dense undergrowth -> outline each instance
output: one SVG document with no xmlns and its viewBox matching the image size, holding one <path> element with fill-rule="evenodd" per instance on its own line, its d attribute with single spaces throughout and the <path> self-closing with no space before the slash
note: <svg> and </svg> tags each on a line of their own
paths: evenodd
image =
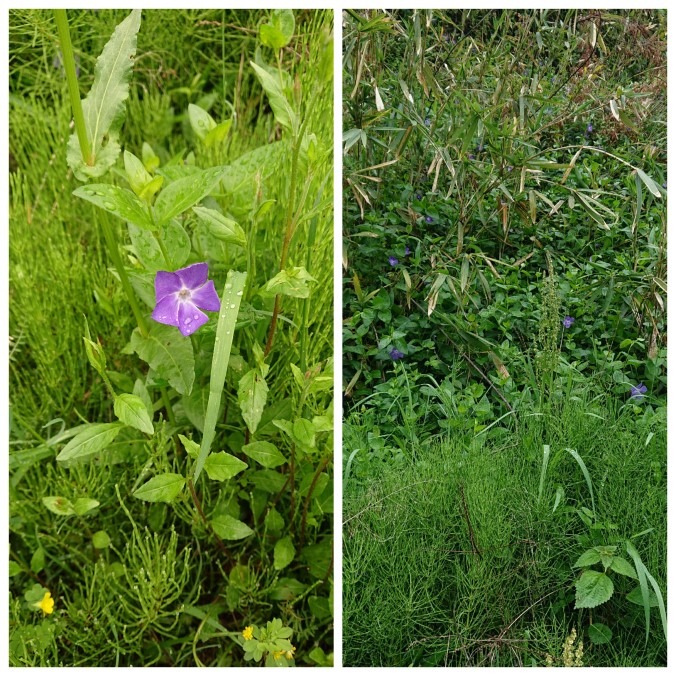
<svg viewBox="0 0 675 675">
<path fill-rule="evenodd" d="M 646 592 L 665 595 L 666 201 L 665 15 L 658 11 L 348 11 L 344 26 L 344 224 L 343 331 L 345 406 L 344 443 L 344 657 L 346 665 L 664 665 L 665 604 Z"/>
<path fill-rule="evenodd" d="M 112 127 L 102 146 L 116 138 L 125 151 L 107 173 L 93 178 L 98 190 L 142 205 L 140 220 L 166 212 L 166 224 L 141 231 L 117 217 L 113 202 L 95 202 L 97 192 L 76 180 L 66 146 L 73 131 L 65 65 L 52 11 L 14 9 L 10 14 L 10 664 L 33 666 L 224 666 L 251 663 L 326 665 L 332 661 L 332 128 L 332 12 L 289 12 L 192 10 L 143 11 L 121 128 Z M 237 300 L 235 341 L 223 364 L 211 359 L 232 315 L 226 306 L 192 337 L 152 321 L 154 273 L 205 261 L 223 299 L 231 279 L 248 279 Z M 128 12 L 118 10 L 68 11 L 80 96 L 92 91 L 97 57 Z M 148 335 L 167 335 L 163 359 L 177 361 L 182 379 L 142 347 Z M 198 482 L 194 459 L 212 421 L 211 453 Z M 99 423 L 115 440 L 92 447 L 81 436 Z M 220 176 L 209 197 L 195 193 L 191 176 Z M 177 185 L 186 186 L 194 197 L 176 205 Z M 289 270 L 305 270 L 297 287 L 283 278 Z M 209 385 L 228 366 L 223 394 Z M 254 379 L 256 395 L 241 383 Z M 199 199 L 203 208 L 187 211 Z M 287 107 L 279 122 L 281 99 Z"/>
</svg>

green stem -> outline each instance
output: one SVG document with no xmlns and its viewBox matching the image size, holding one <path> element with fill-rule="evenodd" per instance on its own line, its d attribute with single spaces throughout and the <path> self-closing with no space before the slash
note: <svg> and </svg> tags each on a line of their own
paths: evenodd
<svg viewBox="0 0 675 675">
<path fill-rule="evenodd" d="M 59 35 L 63 60 L 76 131 L 84 161 L 88 166 L 92 166 L 95 160 L 89 142 L 80 98 L 73 52 L 69 30 L 66 10 L 54 9 L 54 15 Z"/>
</svg>

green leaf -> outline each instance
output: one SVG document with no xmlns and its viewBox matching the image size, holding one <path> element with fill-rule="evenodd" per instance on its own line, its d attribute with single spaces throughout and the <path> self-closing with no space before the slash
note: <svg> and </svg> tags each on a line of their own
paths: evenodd
<svg viewBox="0 0 675 675">
<path fill-rule="evenodd" d="M 185 484 L 185 480 L 182 475 L 173 473 L 166 473 L 154 477 L 134 492 L 133 496 L 144 501 L 151 502 L 165 502 L 169 503 L 175 500 L 182 490 Z"/>
<path fill-rule="evenodd" d="M 293 434 L 295 438 L 302 445 L 314 448 L 316 444 L 316 439 L 314 425 L 308 419 L 300 418 L 293 423 Z"/>
<path fill-rule="evenodd" d="M 238 402 L 244 419 L 251 434 L 254 434 L 260 421 L 267 398 L 268 388 L 266 381 L 260 374 L 258 370 L 253 369 L 244 374 L 240 380 L 238 386 Z"/>
<path fill-rule="evenodd" d="M 159 231 L 168 258 L 168 262 L 161 249 L 156 235 L 148 230 L 142 229 L 130 222 L 128 224 L 128 230 L 135 254 L 147 270 L 153 272 L 161 270 L 170 271 L 181 268 L 188 259 L 191 251 L 190 239 L 183 227 L 177 219 L 173 219 L 161 227 Z"/>
<path fill-rule="evenodd" d="M 58 496 L 48 496 L 42 498 L 42 502 L 49 511 L 61 516 L 67 516 L 74 515 L 75 512 L 71 501 L 66 498 Z"/>
<path fill-rule="evenodd" d="M 213 453 L 208 456 L 204 464 L 204 469 L 211 480 L 221 481 L 228 480 L 247 468 L 247 464 L 235 457 L 223 451 L 224 452 Z"/>
<path fill-rule="evenodd" d="M 617 573 L 637 580 L 637 574 L 633 566 L 625 559 L 619 556 L 614 556 L 610 564 L 609 568 Z"/>
<path fill-rule="evenodd" d="M 281 531 L 284 526 L 284 522 L 283 518 L 280 514 L 275 508 L 271 508 L 267 514 L 265 518 L 265 526 L 268 531 L 273 534 Z"/>
<path fill-rule="evenodd" d="M 152 181 L 152 176 L 149 174 L 141 160 L 129 151 L 125 150 L 124 155 L 124 160 L 125 172 L 130 186 L 135 194 L 139 197 L 146 185 Z"/>
<path fill-rule="evenodd" d="M 658 198 L 661 198 L 661 192 L 656 182 L 652 179 L 642 170 L 636 167 L 637 174 L 652 194 Z"/>
<path fill-rule="evenodd" d="M 604 624 L 600 623 L 593 623 L 588 628 L 588 635 L 591 642 L 596 645 L 609 643 L 613 635 L 610 628 Z"/>
<path fill-rule="evenodd" d="M 259 463 L 266 468 L 275 468 L 282 465 L 287 461 L 275 445 L 266 441 L 257 441 L 243 446 L 242 450 L 246 455 Z"/>
<path fill-rule="evenodd" d="M 642 607 L 644 607 L 644 603 L 640 586 L 638 585 L 631 591 L 626 595 L 626 599 L 632 603 Z M 658 606 L 658 600 L 655 593 L 650 589 L 648 589 L 648 601 L 650 607 L 654 607 Z"/>
<path fill-rule="evenodd" d="M 31 558 L 30 565 L 31 570 L 36 574 L 40 573 L 45 567 L 45 552 L 42 547 L 38 547 L 33 554 Z"/>
<path fill-rule="evenodd" d="M 205 147 L 211 147 L 223 141 L 227 136 L 232 125 L 232 119 L 227 119 L 219 124 L 208 133 L 204 140 Z"/>
<path fill-rule="evenodd" d="M 62 450 L 56 458 L 58 462 L 71 463 L 75 461 L 88 460 L 106 448 L 111 444 L 123 427 L 121 423 L 102 423 L 88 425 L 73 438 Z"/>
<path fill-rule="evenodd" d="M 575 585 L 576 589 L 576 598 L 575 609 L 586 608 L 593 608 L 605 602 L 611 598 L 614 588 L 612 581 L 606 574 L 592 570 L 586 570 L 577 581 Z"/>
<path fill-rule="evenodd" d="M 223 170 L 220 166 L 202 171 L 198 171 L 190 175 L 172 182 L 160 192 L 154 206 L 154 211 L 157 224 L 162 224 L 166 223 L 176 216 L 182 213 L 199 202 L 213 191 L 223 174 Z"/>
<path fill-rule="evenodd" d="M 309 297 L 310 290 L 306 283 L 317 281 L 306 270 L 304 267 L 293 267 L 280 272 L 267 282 L 261 291 L 261 294 L 271 296 L 279 294 L 285 295 L 293 297 L 305 298 Z"/>
<path fill-rule="evenodd" d="M 227 515 L 221 515 L 211 520 L 211 524 L 215 532 L 221 539 L 230 540 L 239 540 L 254 534 L 253 530 L 244 523 Z"/>
<path fill-rule="evenodd" d="M 199 454 L 200 447 L 197 443 L 181 434 L 178 434 L 179 438 L 183 444 L 184 447 L 189 457 L 196 460 Z"/>
<path fill-rule="evenodd" d="M 144 402 L 138 397 L 132 394 L 125 393 L 117 396 L 114 402 L 114 413 L 121 422 L 142 432 L 150 435 L 154 435 L 154 428 L 146 407 Z"/>
<path fill-rule="evenodd" d="M 73 194 L 126 221 L 131 222 L 140 228 L 150 230 L 157 229 L 153 223 L 147 211 L 144 203 L 130 190 L 109 184 L 92 184 L 77 188 Z"/>
<path fill-rule="evenodd" d="M 8 566 L 8 575 L 10 578 L 19 574 L 23 571 L 21 567 L 16 561 L 9 561 Z"/>
<path fill-rule="evenodd" d="M 180 394 L 190 394 L 195 376 L 194 354 L 191 340 L 182 336 L 177 328 L 153 322 L 147 337 L 143 337 L 137 327 L 132 334 L 130 343 L 133 350 L 147 363 Z"/>
<path fill-rule="evenodd" d="M 148 417 L 152 420 L 154 413 L 152 400 L 148 391 L 144 383 L 141 379 L 136 379 L 133 386 L 133 394 L 142 400 L 148 413 Z"/>
<path fill-rule="evenodd" d="M 295 21 L 293 11 L 289 9 L 275 9 L 272 12 L 269 22 L 260 26 L 259 33 L 261 41 L 264 45 L 272 48 L 276 50 L 283 48 L 289 43 L 293 35 L 295 28 Z"/>
<path fill-rule="evenodd" d="M 142 148 L 142 160 L 145 167 L 148 172 L 153 173 L 159 166 L 160 162 L 159 158 L 155 153 L 152 147 L 146 142 L 144 142 Z"/>
<path fill-rule="evenodd" d="M 73 504 L 74 511 L 77 515 L 81 516 L 94 509 L 100 505 L 99 501 L 89 498 L 78 498 Z"/>
<path fill-rule="evenodd" d="M 295 135 L 297 129 L 298 123 L 296 114 L 291 104 L 288 100 L 282 87 L 280 81 L 278 73 L 273 75 L 257 64 L 251 62 L 251 65 L 267 96 L 276 120 L 280 125 L 290 130 Z"/>
<path fill-rule="evenodd" d="M 227 218 L 217 211 L 203 207 L 194 207 L 193 211 L 201 221 L 205 223 L 210 234 L 214 237 L 227 243 L 231 243 L 245 248 L 247 245 L 246 235 L 240 225 L 233 220 Z"/>
<path fill-rule="evenodd" d="M 277 570 L 281 570 L 288 566 L 293 560 L 295 556 L 295 548 L 293 545 L 291 537 L 288 536 L 278 540 L 274 548 L 274 568 Z"/>
<path fill-rule="evenodd" d="M 211 130 L 216 128 L 216 122 L 208 112 L 199 106 L 194 104 L 188 104 L 188 115 L 191 127 L 195 134 L 203 141 Z"/>
<path fill-rule="evenodd" d="M 104 549 L 109 547 L 111 543 L 111 540 L 108 534 L 105 531 L 101 530 L 95 533 L 92 538 L 92 544 L 95 549 Z"/>
</svg>

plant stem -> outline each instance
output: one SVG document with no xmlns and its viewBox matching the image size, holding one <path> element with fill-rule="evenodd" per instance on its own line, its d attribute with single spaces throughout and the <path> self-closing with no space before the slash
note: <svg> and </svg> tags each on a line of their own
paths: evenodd
<svg viewBox="0 0 675 675">
<path fill-rule="evenodd" d="M 54 9 L 54 15 L 59 35 L 63 60 L 75 126 L 83 158 L 87 165 L 92 166 L 95 160 L 89 142 L 80 98 L 73 52 L 69 30 L 66 10 Z"/>
</svg>

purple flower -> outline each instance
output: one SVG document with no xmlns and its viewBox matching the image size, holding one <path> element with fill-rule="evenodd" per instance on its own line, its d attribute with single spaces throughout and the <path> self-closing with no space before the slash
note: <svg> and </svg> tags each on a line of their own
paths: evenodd
<svg viewBox="0 0 675 675">
<path fill-rule="evenodd" d="M 509 172 L 513 171 L 514 167 L 512 165 L 508 165 L 510 166 L 507 166 L 507 171 Z"/>
<path fill-rule="evenodd" d="M 400 360 L 401 359 L 405 356 L 404 353 L 399 350 L 395 348 L 392 348 L 392 349 L 389 353 L 390 358 L 394 361 Z"/>
<path fill-rule="evenodd" d="M 575 321 L 575 318 L 571 316 L 565 316 L 562 322 L 565 329 L 566 328 L 570 328 Z"/>
<path fill-rule="evenodd" d="M 177 327 L 184 336 L 189 336 L 208 321 L 208 316 L 199 310 L 220 311 L 220 302 L 212 280 L 207 280 L 208 272 L 208 266 L 206 262 L 194 264 L 173 272 L 157 271 L 155 279 L 156 305 L 152 313 L 152 318 L 157 322 Z"/>
<path fill-rule="evenodd" d="M 475 159 L 475 155 L 471 153 L 468 156 L 468 157 L 470 160 L 474 160 Z"/>
<path fill-rule="evenodd" d="M 424 124 L 425 122 L 425 126 L 430 127 L 431 125 L 431 120 L 430 118 L 426 118 Z"/>
<path fill-rule="evenodd" d="M 405 248 L 405 256 L 409 256 L 411 254 L 411 250 L 407 245 Z"/>
<path fill-rule="evenodd" d="M 423 196 L 421 193 L 416 193 L 415 197 L 416 197 L 417 200 L 422 200 Z"/>
<path fill-rule="evenodd" d="M 425 220 L 427 223 L 431 223 L 433 222 L 433 218 L 431 216 L 427 216 L 426 215 Z"/>
<path fill-rule="evenodd" d="M 394 256 L 390 256 L 388 259 L 390 265 L 393 267 L 399 264 L 399 260 L 395 257 Z"/>
<path fill-rule="evenodd" d="M 644 394 L 648 393 L 647 392 L 647 388 L 642 382 L 636 386 L 631 386 L 631 393 L 630 398 L 638 400 L 644 399 Z"/>
</svg>

